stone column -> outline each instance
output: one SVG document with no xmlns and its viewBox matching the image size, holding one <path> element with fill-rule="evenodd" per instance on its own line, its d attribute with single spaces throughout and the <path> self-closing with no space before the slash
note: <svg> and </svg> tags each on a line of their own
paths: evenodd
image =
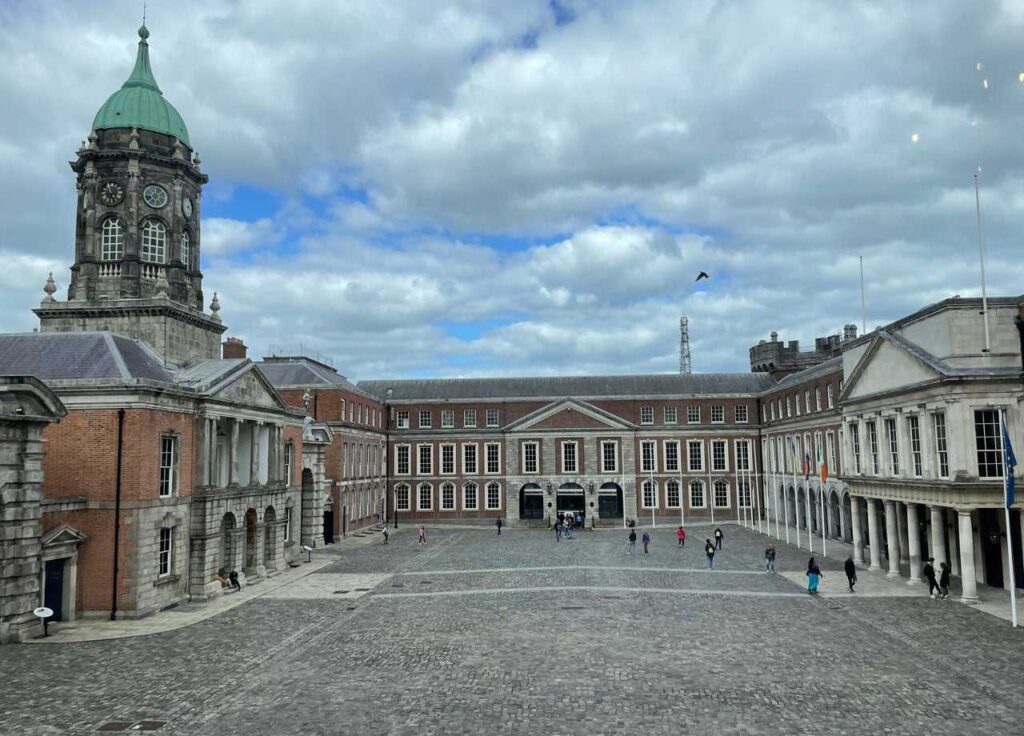
<svg viewBox="0 0 1024 736">
<path fill-rule="evenodd" d="M 860 498 L 851 495 L 851 516 L 850 520 L 852 536 L 853 552 L 854 562 L 863 564 L 864 560 L 863 553 L 863 544 L 860 513 Z"/>
<path fill-rule="evenodd" d="M 903 503 L 897 502 L 895 504 L 897 515 L 897 522 L 899 549 L 899 563 L 909 562 L 909 555 L 906 508 Z"/>
<path fill-rule="evenodd" d="M 233 418 L 231 420 L 229 442 L 229 460 L 228 464 L 229 470 L 228 485 L 238 485 L 238 474 L 239 466 L 238 457 L 240 426 L 240 420 Z"/>
<path fill-rule="evenodd" d="M 208 456 L 210 447 L 209 436 L 209 420 L 205 417 L 200 417 L 198 424 L 197 457 L 196 464 L 198 475 L 196 485 L 200 487 L 206 486 L 210 484 L 210 464 Z"/>
<path fill-rule="evenodd" d="M 217 465 L 217 418 L 210 418 L 208 421 L 209 427 L 208 434 L 209 444 L 208 457 L 210 486 L 215 487 L 220 487 L 219 467 Z"/>
<path fill-rule="evenodd" d="M 259 482 L 259 457 L 260 453 L 259 438 L 259 432 L 262 422 L 251 422 L 252 427 L 251 438 L 250 471 L 250 485 L 257 485 Z"/>
<path fill-rule="evenodd" d="M 898 513 L 896 509 L 896 504 L 890 500 L 884 500 L 886 519 L 887 542 L 889 558 L 889 569 L 887 573 L 888 577 L 900 577 L 899 560 L 898 523 Z"/>
<path fill-rule="evenodd" d="M 961 602 L 968 603 L 976 603 L 978 599 L 977 594 L 974 552 L 974 536 L 970 510 L 958 510 L 958 517 L 961 577 L 962 589 Z"/>
<path fill-rule="evenodd" d="M 872 498 L 867 498 L 868 533 L 869 541 L 870 561 L 869 570 L 881 570 L 880 558 L 881 544 L 878 526 L 877 511 L 877 500 Z"/>
<path fill-rule="evenodd" d="M 907 538 L 909 545 L 909 559 L 910 571 L 908 583 L 912 584 L 922 582 L 921 571 L 922 567 L 920 541 L 918 507 L 913 503 L 906 506 Z"/>
<path fill-rule="evenodd" d="M 946 561 L 945 548 L 945 538 L 944 515 L 942 507 L 932 506 L 929 507 L 930 517 L 930 547 L 929 556 L 934 558 L 936 570 L 942 567 L 940 563 Z"/>
</svg>

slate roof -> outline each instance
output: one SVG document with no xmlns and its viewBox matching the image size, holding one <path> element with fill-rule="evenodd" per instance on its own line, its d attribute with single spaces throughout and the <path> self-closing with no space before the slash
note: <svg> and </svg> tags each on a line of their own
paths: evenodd
<svg viewBox="0 0 1024 736">
<path fill-rule="evenodd" d="M 337 388 L 364 395 L 370 398 L 376 398 L 376 396 L 361 389 L 331 367 L 308 358 L 300 357 L 266 359 L 258 363 L 259 368 L 276 389 Z"/>
<path fill-rule="evenodd" d="M 917 344 L 896 333 L 881 331 L 879 335 L 882 339 L 887 340 L 900 347 L 923 362 L 944 377 L 956 378 L 961 377 L 1013 377 L 1021 374 L 1022 369 L 1018 366 L 981 367 L 953 365 L 935 356 Z"/>
<path fill-rule="evenodd" d="M 659 374 L 637 375 L 442 379 L 380 380 L 360 381 L 357 387 L 382 399 L 395 401 L 412 400 L 478 399 L 513 399 L 575 397 L 586 398 L 633 396 L 683 396 L 757 394 L 774 385 L 773 379 L 765 373 L 713 373 L 709 374 Z"/>
<path fill-rule="evenodd" d="M 51 333 L 0 334 L 0 373 L 30 375 L 47 382 L 68 381 L 114 381 L 118 382 L 145 381 L 172 384 L 174 379 L 171 373 L 163 368 L 162 361 L 145 343 L 109 332 Z"/>
</svg>

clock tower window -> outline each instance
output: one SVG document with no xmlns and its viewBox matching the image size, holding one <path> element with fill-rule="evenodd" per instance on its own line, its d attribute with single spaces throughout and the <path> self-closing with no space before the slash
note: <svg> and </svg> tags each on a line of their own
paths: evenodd
<svg viewBox="0 0 1024 736">
<path fill-rule="evenodd" d="M 101 259 L 104 261 L 115 261 L 119 260 L 123 257 L 124 245 L 124 231 L 118 217 L 109 217 L 103 222 L 101 234 Z"/>
<path fill-rule="evenodd" d="M 148 220 L 143 223 L 141 242 L 141 257 L 144 262 L 162 264 L 166 263 L 166 229 L 162 222 L 154 220 Z"/>
<path fill-rule="evenodd" d="M 181 237 L 180 246 L 180 259 L 182 263 L 187 269 L 191 268 L 190 236 L 188 231 L 183 231 Z"/>
</svg>

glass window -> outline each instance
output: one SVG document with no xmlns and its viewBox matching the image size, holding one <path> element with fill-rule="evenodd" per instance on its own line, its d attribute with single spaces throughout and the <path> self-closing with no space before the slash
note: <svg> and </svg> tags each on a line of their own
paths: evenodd
<svg viewBox="0 0 1024 736">
<path fill-rule="evenodd" d="M 473 511 L 478 510 L 478 487 L 476 483 L 470 482 L 465 484 L 464 488 L 463 509 Z"/>
<path fill-rule="evenodd" d="M 455 486 L 451 483 L 445 483 L 441 485 L 440 505 L 441 510 L 453 510 L 456 508 L 455 499 Z"/>
<path fill-rule="evenodd" d="M 284 448 L 285 472 L 284 479 L 287 485 L 291 485 L 293 475 L 294 453 L 294 444 L 291 442 L 286 443 Z"/>
<path fill-rule="evenodd" d="M 729 508 L 729 490 L 728 483 L 723 480 L 716 480 L 714 483 L 714 502 L 715 508 Z"/>
<path fill-rule="evenodd" d="M 642 489 L 642 508 L 647 509 L 652 509 L 657 508 L 657 484 L 649 479 L 643 480 Z"/>
<path fill-rule="evenodd" d="M 465 409 L 464 412 L 464 421 L 463 426 L 469 428 L 476 428 L 476 409 Z"/>
<path fill-rule="evenodd" d="M 819 386 L 814 389 L 815 403 L 816 411 L 822 411 L 821 394 L 821 390 Z"/>
<path fill-rule="evenodd" d="M 890 464 L 891 473 L 895 476 L 899 476 L 899 464 L 898 439 L 896 429 L 896 421 L 894 417 L 890 417 L 885 419 L 886 438 L 889 446 Z"/>
<path fill-rule="evenodd" d="M 432 413 L 428 410 L 419 410 L 419 428 L 431 428 L 432 424 Z"/>
<path fill-rule="evenodd" d="M 666 441 L 664 444 L 665 460 L 665 472 L 678 472 L 680 469 L 679 459 L 680 461 L 679 445 L 679 441 Z"/>
<path fill-rule="evenodd" d="M 703 446 L 701 441 L 688 441 L 688 469 L 692 472 L 699 472 L 703 471 Z"/>
<path fill-rule="evenodd" d="M 663 412 L 663 419 L 665 424 L 677 424 L 677 407 L 671 406 L 673 407 L 664 407 Z"/>
<path fill-rule="evenodd" d="M 441 474 L 450 475 L 455 473 L 455 445 L 441 445 Z"/>
<path fill-rule="evenodd" d="M 795 395 L 795 412 L 796 416 L 801 416 L 801 398 L 799 393 Z"/>
<path fill-rule="evenodd" d="M 749 481 L 747 477 L 742 477 L 737 480 L 738 486 L 738 503 L 741 508 L 751 508 L 751 490 Z"/>
<path fill-rule="evenodd" d="M 687 409 L 687 423 L 692 424 L 700 423 L 701 420 L 700 415 L 700 406 L 688 406 Z"/>
<path fill-rule="evenodd" d="M 432 510 L 432 489 L 431 485 L 427 483 L 422 483 L 418 489 L 418 510 L 423 511 L 427 511 Z"/>
<path fill-rule="evenodd" d="M 486 458 L 486 465 L 485 472 L 488 474 L 496 474 L 500 473 L 500 444 L 494 443 L 490 443 L 485 446 Z"/>
<path fill-rule="evenodd" d="M 409 412 L 406 410 L 398 410 L 396 416 L 396 425 L 398 429 L 408 429 L 410 425 L 409 422 Z M 350 408 L 350 415 L 351 413 L 351 406 Z"/>
<path fill-rule="evenodd" d="M 655 462 L 655 441 L 641 441 L 641 472 L 651 472 L 656 471 Z"/>
<path fill-rule="evenodd" d="M 178 440 L 177 436 L 166 435 L 161 438 L 160 453 L 159 482 L 159 496 L 166 497 L 174 495 L 178 490 L 178 477 L 179 473 L 178 462 Z"/>
<path fill-rule="evenodd" d="M 602 472 L 609 473 L 613 473 L 618 472 L 617 463 L 617 442 L 606 441 L 602 443 Z"/>
<path fill-rule="evenodd" d="M 398 475 L 408 475 L 410 472 L 410 445 L 397 445 L 395 448 L 395 473 Z"/>
<path fill-rule="evenodd" d="M 811 413 L 812 409 L 811 398 L 811 394 L 810 390 L 805 390 L 804 395 L 804 407 L 805 413 Z"/>
<path fill-rule="evenodd" d="M 722 440 L 714 440 L 712 443 L 712 469 L 715 471 L 726 471 L 728 466 L 727 462 L 726 441 Z"/>
<path fill-rule="evenodd" d="M 689 485 L 690 489 L 691 500 L 690 504 L 691 508 L 705 508 L 704 487 L 704 483 L 700 480 L 692 480 Z"/>
<path fill-rule="evenodd" d="M 711 419 L 712 423 L 724 423 L 724 406 L 719 405 L 711 406 Z"/>
<path fill-rule="evenodd" d="M 433 449 L 431 445 L 418 445 L 418 475 L 429 475 L 433 473 L 432 464 Z"/>
<path fill-rule="evenodd" d="M 172 571 L 173 528 L 160 528 L 159 535 L 158 568 L 158 574 L 162 577 L 170 575 Z"/>
<path fill-rule="evenodd" d="M 160 264 L 166 263 L 166 228 L 161 222 L 154 220 L 146 220 L 143 224 L 141 242 L 141 258 L 144 262 Z"/>
<path fill-rule="evenodd" d="M 534 442 L 528 442 L 523 444 L 523 473 L 538 473 L 538 443 Z"/>
<path fill-rule="evenodd" d="M 983 409 L 974 411 L 976 443 L 979 477 L 984 478 L 1003 478 L 1004 468 L 1001 434 L 999 423 L 999 412 L 994 409 Z"/>
<path fill-rule="evenodd" d="M 402 484 L 395 487 L 395 505 L 397 510 L 402 511 L 410 511 L 410 502 L 409 485 Z"/>
<path fill-rule="evenodd" d="M 284 539 L 284 543 L 290 543 L 292 540 L 293 511 L 292 507 L 286 507 L 285 512 Z"/>
<path fill-rule="evenodd" d="M 666 508 L 679 508 L 681 503 L 681 491 L 679 481 L 675 479 L 670 479 L 666 485 Z"/>
<path fill-rule="evenodd" d="M 500 510 L 501 506 L 501 500 L 500 485 L 496 482 L 491 482 L 486 487 L 485 503 L 487 510 Z"/>
<path fill-rule="evenodd" d="M 834 389 L 833 384 L 827 384 L 827 407 L 830 409 L 834 407 Z"/>
<path fill-rule="evenodd" d="M 641 424 L 653 424 L 654 420 L 654 408 L 650 406 L 641 406 Z"/>
<path fill-rule="evenodd" d="M 112 217 L 105 220 L 102 225 L 101 242 L 101 259 L 105 261 L 119 260 L 123 257 L 124 247 L 124 231 L 118 217 Z"/>
<path fill-rule="evenodd" d="M 191 268 L 191 261 L 190 238 L 188 231 L 183 231 L 181 235 L 180 244 L 180 259 L 183 265 L 187 268 Z"/>
<path fill-rule="evenodd" d="M 750 463 L 750 440 L 738 440 L 736 443 L 736 470 L 742 472 L 747 472 L 751 470 Z"/>
<path fill-rule="evenodd" d="M 473 475 L 477 473 L 477 446 L 474 444 L 465 444 L 463 447 L 463 472 L 467 475 Z"/>
<path fill-rule="evenodd" d="M 917 415 L 909 415 L 907 418 L 910 439 L 913 469 L 913 473 L 915 477 L 921 477 L 923 473 L 922 454 L 919 418 Z"/>
<path fill-rule="evenodd" d="M 454 410 L 442 410 L 441 415 L 441 424 L 442 428 L 454 428 L 455 424 L 454 421 Z"/>
<path fill-rule="evenodd" d="M 792 416 L 792 407 L 791 403 L 792 397 L 787 395 L 786 400 L 786 417 L 788 418 Z M 799 409 L 797 413 L 799 416 Z"/>
<path fill-rule="evenodd" d="M 486 409 L 486 427 L 499 427 L 499 410 L 495 409 Z"/>
<path fill-rule="evenodd" d="M 828 467 L 832 473 L 838 473 L 838 468 L 836 460 L 835 435 L 830 430 L 826 435 L 826 439 L 828 454 Z"/>
<path fill-rule="evenodd" d="M 868 434 L 869 448 L 871 459 L 871 473 L 877 475 L 879 472 L 879 460 L 878 451 L 879 453 L 877 428 L 874 421 L 869 421 L 866 424 Z"/>
<path fill-rule="evenodd" d="M 748 407 L 745 405 L 739 405 L 735 407 L 735 423 L 746 423 L 749 421 L 748 414 Z"/>
<path fill-rule="evenodd" d="M 575 442 L 564 442 L 562 445 L 562 456 L 563 462 L 562 473 L 573 473 L 577 472 L 577 446 Z"/>
<path fill-rule="evenodd" d="M 859 428 L 856 423 L 852 423 L 849 425 L 851 442 L 854 458 L 854 473 L 861 474 L 861 451 L 859 435 Z"/>
<path fill-rule="evenodd" d="M 936 443 L 936 450 L 938 462 L 938 469 L 939 477 L 945 478 L 949 477 L 948 452 L 946 430 L 945 416 L 943 412 L 933 413 L 933 426 Z"/>
</svg>

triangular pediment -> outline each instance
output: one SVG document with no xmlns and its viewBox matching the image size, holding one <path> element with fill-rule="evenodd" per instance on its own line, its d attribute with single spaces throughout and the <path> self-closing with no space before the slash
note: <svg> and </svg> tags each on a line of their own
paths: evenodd
<svg viewBox="0 0 1024 736">
<path fill-rule="evenodd" d="M 632 424 L 612 414 L 586 402 L 574 399 L 563 399 L 547 405 L 511 424 L 508 428 L 509 432 L 572 430 L 613 430 L 620 431 L 634 429 Z"/>
<path fill-rule="evenodd" d="M 907 341 L 882 332 L 878 334 L 859 360 L 844 386 L 840 400 L 862 398 L 914 386 L 943 378 L 939 365 L 939 361 Z"/>
<path fill-rule="evenodd" d="M 52 547 L 70 543 L 77 545 L 85 541 L 87 537 L 81 531 L 69 524 L 63 524 L 44 533 L 41 539 L 41 543 L 43 547 Z"/>
<path fill-rule="evenodd" d="M 210 398 L 246 405 L 274 408 L 289 408 L 260 371 L 249 365 L 247 370 L 231 376 L 221 383 L 213 387 L 210 392 Z"/>
</svg>

